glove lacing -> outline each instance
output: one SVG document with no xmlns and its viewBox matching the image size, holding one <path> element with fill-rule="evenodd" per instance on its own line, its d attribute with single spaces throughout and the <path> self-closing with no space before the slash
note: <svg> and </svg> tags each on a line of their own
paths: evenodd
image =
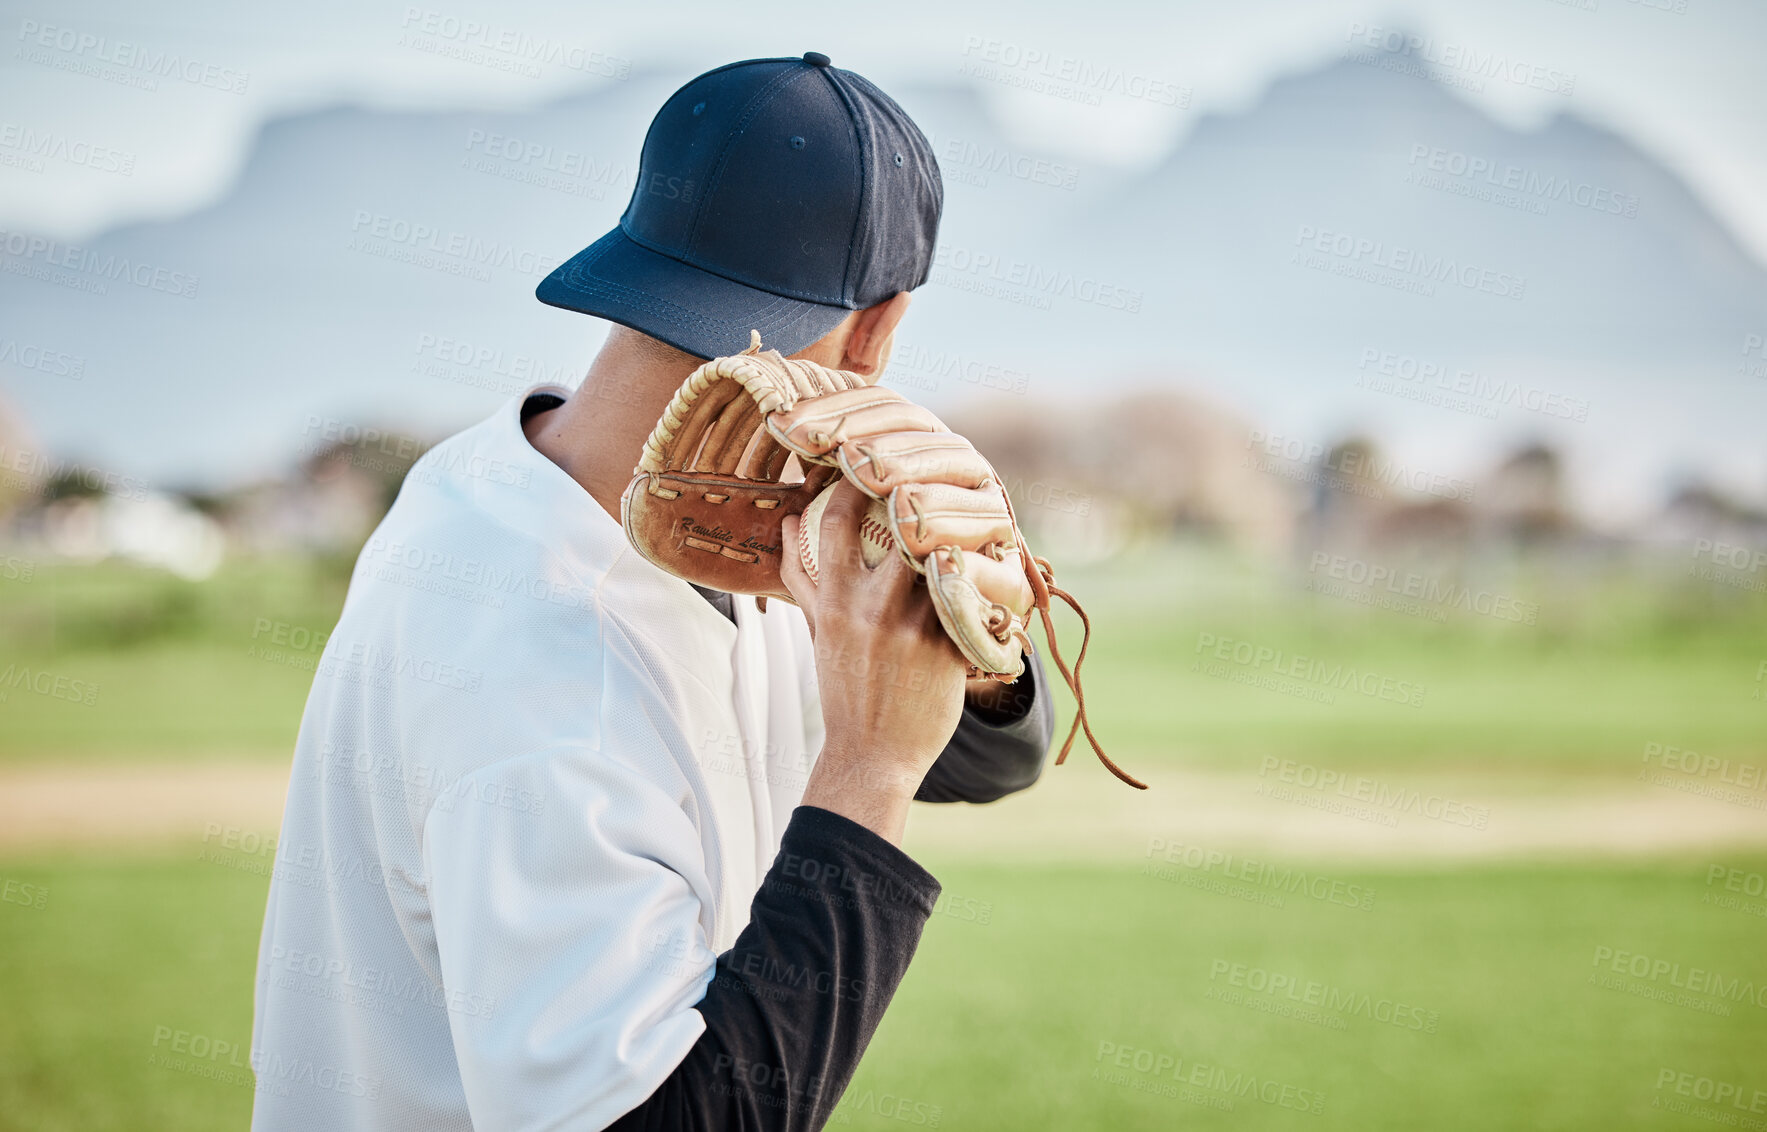
<svg viewBox="0 0 1767 1132">
<path fill-rule="evenodd" d="M 1138 789 L 1147 789 L 1147 785 L 1122 770 L 1105 754 L 1090 727 L 1083 690 L 1079 675 L 1089 644 L 1091 628 L 1089 618 L 1083 608 L 1071 594 L 1055 585 L 1053 570 L 1048 561 L 1040 556 L 1033 556 L 1031 560 L 1036 569 L 1026 571 L 1036 598 L 1035 603 L 1040 613 L 1051 655 L 1076 699 L 1076 714 L 1068 735 L 1055 761 L 1058 766 L 1065 761 L 1079 731 L 1083 729 L 1091 747 L 1104 766 L 1122 781 Z M 1061 597 L 1080 618 L 1083 626 L 1082 644 L 1071 671 L 1060 653 L 1053 622 L 1049 611 L 1050 595 Z M 1029 636 L 1024 638 L 1028 649 Z"/>
</svg>

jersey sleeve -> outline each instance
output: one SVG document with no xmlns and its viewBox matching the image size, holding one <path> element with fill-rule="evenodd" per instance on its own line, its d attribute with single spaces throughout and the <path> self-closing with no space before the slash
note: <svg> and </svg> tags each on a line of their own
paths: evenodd
<svg viewBox="0 0 1767 1132">
<path fill-rule="evenodd" d="M 749 922 L 730 950 L 717 957 L 717 974 L 698 1007 L 707 1028 L 674 1072 L 643 1102 L 610 1126 L 616 1132 L 812 1132 L 827 1125 L 909 966 L 940 890 L 936 881 L 900 849 L 847 818 L 813 806 L 795 809 L 776 857 L 752 903 Z"/>
<path fill-rule="evenodd" d="M 749 908 L 748 924 L 723 954 L 711 953 L 716 862 L 708 864 L 686 790 L 676 795 L 662 767 L 634 767 L 597 751 L 562 748 L 492 765 L 452 792 L 459 800 L 425 819 L 424 850 L 429 903 L 456 1062 L 474 1126 L 500 1129 L 809 1130 L 827 1123 L 908 968 L 940 890 L 936 880 L 896 846 L 848 819 L 811 806 L 794 809 L 775 858 Z M 502 798 L 543 798 L 541 810 L 496 804 Z M 645 748 L 667 746 L 659 733 Z"/>
<path fill-rule="evenodd" d="M 425 821 L 423 841 L 430 910 L 457 1063 L 474 1126 L 505 1129 L 602 1127 L 652 1093 L 693 1047 L 706 1025 L 695 1008 L 712 976 L 711 932 L 714 889 L 700 835 L 683 804 L 647 775 L 596 750 L 569 749 L 529 754 L 476 771 L 450 808 L 434 808 Z M 540 809 L 498 804 L 499 798 L 541 798 Z"/>
</svg>

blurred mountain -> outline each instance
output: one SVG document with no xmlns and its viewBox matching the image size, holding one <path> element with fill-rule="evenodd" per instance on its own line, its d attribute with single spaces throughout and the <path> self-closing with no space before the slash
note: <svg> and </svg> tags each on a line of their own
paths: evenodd
<svg viewBox="0 0 1767 1132">
<path fill-rule="evenodd" d="M 1565 113 L 1536 133 L 1515 132 L 1431 82 L 1342 61 L 1278 81 L 1245 113 L 1205 117 L 1163 164 L 1137 174 L 1079 165 L 1000 132 L 975 89 L 937 85 L 896 92 L 933 139 L 948 185 L 939 263 L 904 329 L 890 379 L 931 405 L 1172 381 L 1179 372 L 1241 417 L 1317 440 L 1365 424 L 1438 461 L 1484 459 L 1511 433 L 1550 434 L 1583 480 L 1650 479 L 1668 467 L 1706 469 L 1741 452 L 1758 455 L 1767 383 L 1737 377 L 1736 347 L 1767 324 L 1767 277 L 1676 175 L 1614 133 Z M 545 272 L 614 225 L 631 191 L 648 118 L 682 76 L 652 74 L 521 113 L 400 112 L 342 108 L 277 120 L 262 130 L 233 191 L 215 207 L 174 220 L 114 230 L 82 248 L 32 248 L 25 233 L 0 239 L 0 379 L 47 447 L 149 480 L 198 487 L 275 474 L 328 438 L 387 419 L 427 436 L 462 427 L 533 381 L 575 382 L 603 331 L 601 323 L 537 304 L 531 292 Z M 1466 372 L 1470 408 L 1444 408 L 1414 394 Z M 1547 398 L 1586 405 L 1587 424 L 1541 408 Z M 1399 377 L 1369 384 L 1390 357 Z"/>
</svg>

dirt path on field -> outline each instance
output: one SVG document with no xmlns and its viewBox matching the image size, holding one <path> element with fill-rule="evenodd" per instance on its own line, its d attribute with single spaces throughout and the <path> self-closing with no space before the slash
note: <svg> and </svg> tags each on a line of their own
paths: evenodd
<svg viewBox="0 0 1767 1132">
<path fill-rule="evenodd" d="M 964 813 L 918 806 L 909 831 L 912 841 L 923 850 L 967 858 L 1012 860 L 1127 859 L 1193 863 L 1198 851 L 1367 862 L 1569 857 L 1628 857 L 1767 849 L 1767 790 L 1732 791 L 1722 798 L 1694 791 L 1716 785 L 1679 775 L 1668 785 L 1634 779 L 1370 772 L 1321 786 L 1308 775 L 1270 776 L 1172 771 L 1148 773 L 1149 791 L 1135 791 L 1083 760 L 1047 769 L 1042 781 L 1013 806 L 995 805 Z"/>
<path fill-rule="evenodd" d="M 289 772 L 286 764 L 275 762 L 220 762 L 208 763 L 101 765 L 86 767 L 34 766 L 0 768 L 0 852 L 96 846 L 129 847 L 201 839 L 211 828 L 273 833 L 280 825 Z"/>
<path fill-rule="evenodd" d="M 1149 770 L 1145 794 L 1126 787 L 1078 757 L 1067 766 L 1048 768 L 1041 783 L 1023 795 L 989 806 L 917 806 L 910 822 L 909 848 L 945 859 L 1023 861 L 1183 859 L 1209 851 L 1371 862 L 1567 856 L 1622 857 L 1767 849 L 1767 789 L 1739 790 L 1680 774 L 1662 781 L 1374 772 L 1321 787 L 1249 773 Z M 76 767 L 36 766 L 0 768 L 0 854 L 84 847 L 140 847 L 242 833 L 272 834 L 279 825 L 287 781 L 287 765 L 272 761 Z"/>
</svg>

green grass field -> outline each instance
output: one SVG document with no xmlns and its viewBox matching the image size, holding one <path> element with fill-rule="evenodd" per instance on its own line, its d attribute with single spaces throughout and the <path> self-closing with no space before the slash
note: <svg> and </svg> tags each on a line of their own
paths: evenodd
<svg viewBox="0 0 1767 1132">
<path fill-rule="evenodd" d="M 1552 770 L 1584 774 L 1630 772 L 1648 741 L 1753 761 L 1767 752 L 1767 598 L 1754 594 L 1641 590 L 1633 581 L 1543 582 L 1523 574 L 1509 583 L 1540 607 L 1534 626 L 1457 612 L 1440 623 L 1301 591 L 1292 579 L 1203 553 L 1143 552 L 1062 576 L 1091 611 L 1098 629 L 1084 675 L 1102 737 L 1128 757 L 1220 767 L 1252 765 L 1270 753 L 1347 765 Z M 8 685 L 0 665 L 0 761 L 286 757 L 293 742 L 321 637 L 331 630 L 342 602 L 348 563 L 239 564 L 201 585 L 118 566 L 44 568 L 29 585 L 0 584 L 0 633 L 9 643 L 4 663 L 97 686 L 91 704 Z M 1319 679 L 1282 678 L 1278 691 L 1241 682 L 1301 657 Z M 1204 662 L 1241 644 L 1279 656 L 1269 663 Z M 1064 613 L 1059 619 L 1068 655 L 1078 651 L 1078 622 Z M 1373 695 L 1340 686 L 1350 672 L 1372 681 Z"/>
<path fill-rule="evenodd" d="M 1706 1122 L 1652 1107 L 1675 1096 L 1655 1086 L 1664 1069 L 1767 1090 L 1767 1008 L 1705 997 L 1730 1011 L 1726 1017 L 1589 984 L 1597 948 L 1608 946 L 1767 983 L 1767 919 L 1706 904 L 1706 862 L 1331 874 L 1375 893 L 1367 911 L 1291 896 L 1278 908 L 1199 890 L 1135 867 L 1012 870 L 929 861 L 953 901 L 929 923 L 920 954 L 832 1126 L 1004 1129 L 1429 1129 L 1706 1127 Z M 197 859 L 196 848 L 148 861 L 66 859 L 0 864 L 5 879 L 45 891 L 44 907 L 0 905 L 0 1129 L 237 1129 L 245 1126 L 252 1093 L 231 1052 L 210 1059 L 212 1077 L 150 1064 L 169 1032 L 184 1031 L 247 1048 L 253 967 L 265 882 Z M 1321 984 L 1347 996 L 1339 1010 L 1304 1019 L 1256 1009 L 1289 1000 L 1229 985 L 1234 965 Z M 1370 1016 L 1401 1003 L 1402 1026 Z M 1767 858 L 1725 862 L 1761 873 Z"/>
<path fill-rule="evenodd" d="M 317 653 L 311 643 L 332 629 L 343 601 L 347 563 L 237 563 L 203 584 L 121 565 L 40 567 L 29 584 L 0 583 L 0 632 L 9 644 L 0 668 L 0 761 L 186 759 L 241 756 L 286 758 L 292 748 Z M 29 687 L 43 672 L 92 688 L 90 697 L 35 693 Z M 6 665 L 31 673 L 24 685 L 9 683 Z M 278 638 L 308 645 L 301 649 L 278 643 Z"/>
<path fill-rule="evenodd" d="M 1739 909 L 1711 905 L 1705 860 L 1542 864 L 1330 873 L 1376 892 L 1368 911 L 1288 896 L 1280 907 L 1207 891 L 1181 866 L 1146 876 L 1142 862 L 1010 870 L 956 859 L 928 861 L 967 918 L 941 913 L 836 1120 L 836 1127 L 1352 1129 L 1709 1128 L 1661 1074 L 1767 1090 L 1767 1009 L 1749 1002 L 1666 1003 L 1646 995 L 1665 983 L 1614 976 L 1616 987 L 1591 984 L 1600 947 L 1767 985 L 1767 897 Z M 1475 616 L 1413 617 L 1302 589 L 1307 578 L 1184 549 L 1139 553 L 1063 574 L 1098 626 L 1085 683 L 1101 738 L 1123 761 L 1250 769 L 1272 754 L 1347 768 L 1420 768 L 1511 778 L 1543 773 L 1596 785 L 1635 772 L 1645 743 L 1658 742 L 1767 766 L 1767 599 L 1594 572 L 1566 579 L 1515 567 L 1495 583 L 1539 606 L 1534 626 Z M 177 851 L 0 859 L 0 1129 L 243 1128 L 252 1098 L 245 1063 L 264 880 L 197 861 L 197 846 Z M 30 582 L 0 582 L 0 763 L 288 759 L 321 636 L 341 607 L 348 563 L 238 563 L 202 586 L 118 566 L 40 568 Z M 199 1075 L 152 1061 L 178 1030 L 236 1047 Z M 1330 685 L 1310 673 L 1349 669 L 1422 693 L 1417 706 Z M 1323 1012 L 1246 984 L 1275 977 L 1339 999 Z M 91 702 L 31 689 L 41 672 L 97 690 Z M 1421 1033 L 1371 1016 L 1395 1002 L 1435 1028 Z M 1068 655 L 1078 649 L 1077 621 L 1061 615 Z M 1281 664 L 1306 675 L 1250 684 Z M 1716 862 L 1767 873 L 1767 857 Z"/>
</svg>

